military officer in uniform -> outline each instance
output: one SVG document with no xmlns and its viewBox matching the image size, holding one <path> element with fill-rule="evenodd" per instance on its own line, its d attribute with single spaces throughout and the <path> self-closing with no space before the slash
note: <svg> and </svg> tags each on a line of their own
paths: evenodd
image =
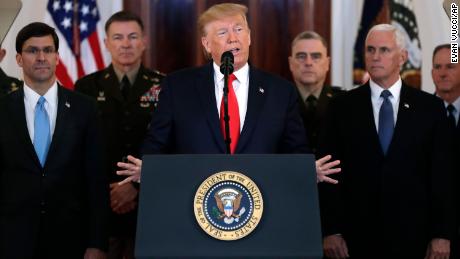
<svg viewBox="0 0 460 259">
<path fill-rule="evenodd" d="M 116 162 L 120 161 L 129 154 L 139 155 L 140 146 L 145 136 L 149 122 L 157 104 L 161 81 L 164 75 L 156 71 L 152 71 L 144 67 L 140 62 L 146 45 L 143 23 L 139 17 L 126 11 L 121 11 L 111 16 L 105 26 L 106 35 L 105 44 L 112 57 L 112 64 L 105 69 L 86 76 L 76 82 L 75 87 L 76 91 L 82 92 L 95 98 L 98 104 L 100 118 L 103 126 L 106 148 L 106 165 L 110 179 L 112 218 L 108 258 L 134 258 L 134 246 L 136 222 L 138 189 L 135 183 L 122 185 L 117 184 L 125 178 L 116 175 Z"/>
<path fill-rule="evenodd" d="M 5 95 L 13 91 L 17 90 L 22 83 L 21 81 L 15 78 L 7 76 L 5 73 L 0 67 L 0 97 Z M 6 50 L 2 48 L 1 50 L 0 48 L 0 62 L 2 61 L 6 54 Z"/>
<path fill-rule="evenodd" d="M 338 87 L 330 86 L 324 84 L 326 79 L 327 73 L 329 71 L 330 59 L 327 53 L 327 44 L 324 38 L 315 32 L 311 31 L 304 31 L 297 35 L 292 42 L 291 56 L 289 58 L 289 64 L 292 75 L 299 94 L 299 105 L 300 113 L 306 129 L 308 142 L 313 153 L 316 153 L 318 135 L 321 124 L 324 117 L 326 109 L 330 99 L 337 94 L 344 92 Z"/>
</svg>

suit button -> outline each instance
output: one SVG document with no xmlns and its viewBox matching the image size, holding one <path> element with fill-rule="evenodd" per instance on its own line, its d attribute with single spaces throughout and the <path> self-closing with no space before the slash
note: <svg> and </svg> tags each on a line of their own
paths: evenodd
<svg viewBox="0 0 460 259">
<path fill-rule="evenodd" d="M 133 146 L 129 143 L 126 143 L 125 146 L 128 150 L 130 148 Z"/>
<path fill-rule="evenodd" d="M 124 114 L 126 116 L 130 116 L 131 115 L 130 111 L 125 111 Z"/>
<path fill-rule="evenodd" d="M 124 129 L 126 131 L 131 131 L 131 127 L 129 126 L 125 126 Z"/>
<path fill-rule="evenodd" d="M 45 201 L 41 201 L 40 205 L 41 203 L 41 206 L 45 206 Z"/>
<path fill-rule="evenodd" d="M 40 213 L 42 214 L 46 214 L 46 211 L 45 210 L 41 210 Z"/>
</svg>

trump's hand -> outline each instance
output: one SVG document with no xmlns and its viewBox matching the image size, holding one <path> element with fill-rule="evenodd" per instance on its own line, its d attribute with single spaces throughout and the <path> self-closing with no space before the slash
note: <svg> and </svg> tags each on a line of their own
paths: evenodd
<svg viewBox="0 0 460 259">
<path fill-rule="evenodd" d="M 141 160 L 130 155 L 129 154 L 127 158 L 129 162 L 129 163 L 122 162 L 118 162 L 117 165 L 119 167 L 123 170 L 121 170 L 116 171 L 117 175 L 122 175 L 129 176 L 117 184 L 122 185 L 126 183 L 135 182 L 140 183 L 141 178 L 141 174 L 142 160 Z"/>
<path fill-rule="evenodd" d="M 340 160 L 336 160 L 331 162 L 327 162 L 333 157 L 331 155 L 327 155 L 320 159 L 316 160 L 315 165 L 316 163 L 317 182 L 326 182 L 334 184 L 338 184 L 338 181 L 329 177 L 328 176 L 328 175 L 338 173 L 341 171 L 341 168 L 335 168 L 336 166 L 340 164 Z"/>
</svg>

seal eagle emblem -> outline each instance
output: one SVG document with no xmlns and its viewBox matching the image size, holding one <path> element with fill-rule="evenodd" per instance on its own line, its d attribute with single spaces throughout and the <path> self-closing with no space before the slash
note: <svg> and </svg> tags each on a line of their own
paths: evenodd
<svg viewBox="0 0 460 259">
<path fill-rule="evenodd" d="M 217 239 L 230 241 L 239 239 L 245 237 L 255 229 L 261 218 L 263 210 L 263 204 L 262 195 L 256 184 L 247 176 L 238 172 L 224 171 L 212 175 L 203 181 L 196 193 L 194 201 L 194 210 L 196 219 L 201 228 L 209 235 Z"/>
</svg>

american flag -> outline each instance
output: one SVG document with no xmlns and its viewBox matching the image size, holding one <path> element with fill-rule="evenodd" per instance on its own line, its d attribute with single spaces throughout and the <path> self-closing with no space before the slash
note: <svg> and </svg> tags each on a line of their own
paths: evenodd
<svg viewBox="0 0 460 259">
<path fill-rule="evenodd" d="M 98 23 L 100 23 L 100 17 L 96 2 L 96 0 L 49 0 L 47 6 L 47 13 L 44 20 L 51 26 L 55 28 L 59 38 L 60 44 L 59 48 L 60 60 L 56 70 L 57 77 L 60 83 L 66 87 L 73 89 L 74 84 L 77 79 L 85 75 L 104 68 L 105 66 L 100 46 L 102 42 L 100 36 L 103 32 L 98 32 Z"/>
</svg>

